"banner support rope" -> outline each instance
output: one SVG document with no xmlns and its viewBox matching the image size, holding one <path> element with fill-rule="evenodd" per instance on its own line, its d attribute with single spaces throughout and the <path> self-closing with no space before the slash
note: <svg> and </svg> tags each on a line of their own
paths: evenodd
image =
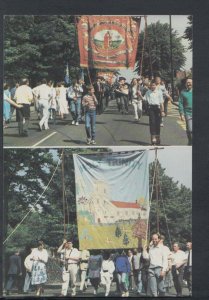
<svg viewBox="0 0 209 300">
<path fill-rule="evenodd" d="M 22 219 L 17 225 L 14 229 L 9 235 L 3 242 L 3 245 L 8 241 L 10 237 L 14 234 L 19 227 L 24 221 L 27 217 L 33 210 L 34 208 L 32 207 L 26 214 Z M 47 185 L 42 193 L 39 197 L 37 201 L 35 202 L 34 206 L 36 206 L 40 199 L 41 199 L 45 192 L 48 188 L 58 168 L 61 158 L 62 157 L 60 157 L 57 164 L 55 169 Z"/>
</svg>

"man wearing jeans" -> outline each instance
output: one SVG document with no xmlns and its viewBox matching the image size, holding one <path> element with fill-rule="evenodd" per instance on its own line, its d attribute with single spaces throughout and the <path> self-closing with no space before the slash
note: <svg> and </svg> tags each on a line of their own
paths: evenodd
<svg viewBox="0 0 209 300">
<path fill-rule="evenodd" d="M 94 94 L 94 87 L 92 86 L 90 86 L 87 88 L 88 94 L 83 97 L 82 103 L 84 107 L 85 111 L 85 125 L 87 137 L 87 143 L 88 145 L 91 144 L 95 145 L 96 144 L 95 139 L 96 121 L 96 107 L 98 103 L 98 102 Z"/>
<path fill-rule="evenodd" d="M 150 263 L 148 271 L 148 282 L 147 295 L 155 297 L 160 296 L 165 296 L 164 281 L 164 276 L 165 276 L 168 265 L 168 258 L 166 252 L 165 252 L 163 247 L 160 243 L 160 238 L 158 234 L 153 234 L 152 237 L 152 241 L 149 249 L 149 253 L 148 254 L 147 247 L 148 246 L 144 246 L 143 251 L 143 256 L 145 260 L 150 260 Z"/>
<path fill-rule="evenodd" d="M 121 294 L 122 297 L 127 297 L 129 296 L 128 285 L 128 279 L 129 275 L 131 272 L 131 266 L 127 256 L 125 254 L 123 250 L 121 254 L 116 259 L 115 263 L 117 275 L 117 279 L 118 281 Z"/>
<path fill-rule="evenodd" d="M 72 84 L 73 85 L 69 87 L 68 92 L 68 97 L 70 100 L 70 108 L 73 120 L 72 123 L 72 125 L 77 125 L 78 127 L 80 120 L 81 122 L 81 101 L 83 90 L 82 85 L 77 83 L 77 82 L 75 79 Z"/>
<path fill-rule="evenodd" d="M 187 79 L 186 82 L 186 89 L 182 90 L 179 97 L 179 110 L 180 116 L 182 121 L 186 121 L 186 126 L 188 141 L 188 145 L 192 145 L 192 83 L 193 85 L 192 79 Z"/>
</svg>

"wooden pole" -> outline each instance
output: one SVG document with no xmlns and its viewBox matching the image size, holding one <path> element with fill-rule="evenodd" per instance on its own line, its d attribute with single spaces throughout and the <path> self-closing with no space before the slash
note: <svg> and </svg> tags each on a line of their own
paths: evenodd
<svg viewBox="0 0 209 300">
<path fill-rule="evenodd" d="M 66 238 L 66 227 L 65 212 L 65 184 L 64 177 L 65 179 L 64 174 L 65 176 L 64 171 L 64 148 L 62 151 L 62 193 L 63 209 L 63 220 L 64 234 L 64 238 Z"/>
</svg>

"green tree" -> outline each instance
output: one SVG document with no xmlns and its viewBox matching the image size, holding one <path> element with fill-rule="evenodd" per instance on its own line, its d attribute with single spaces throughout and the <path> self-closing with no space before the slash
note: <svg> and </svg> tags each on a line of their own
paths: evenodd
<svg viewBox="0 0 209 300">
<path fill-rule="evenodd" d="M 168 80 L 170 80 L 171 69 L 170 56 L 170 28 L 168 23 L 163 24 L 158 21 L 157 23 L 153 23 L 147 26 L 145 45 L 142 68 L 142 75 L 150 76 L 152 75 L 154 76 L 159 75 Z M 172 31 L 173 58 L 173 64 L 174 70 L 178 70 L 184 66 L 186 59 L 184 53 L 185 53 L 185 49 L 181 41 L 181 37 L 178 37 L 177 31 Z M 142 55 L 142 42 L 144 38 L 144 30 L 140 35 L 138 48 L 137 53 L 137 61 L 138 61 L 136 69 L 137 72 L 140 73 L 140 62 Z"/>
<path fill-rule="evenodd" d="M 188 16 L 188 26 L 186 28 L 184 32 L 184 34 L 183 38 L 187 39 L 189 41 L 189 45 L 188 49 L 192 50 L 193 48 L 193 43 L 192 45 L 193 39 L 193 18 L 190 14 L 190 16 Z"/>
<path fill-rule="evenodd" d="M 60 81 L 64 80 L 66 67 L 67 62 L 69 65 L 69 73 L 71 77 L 77 77 L 80 70 L 79 63 L 79 55 L 76 29 L 74 17 L 72 16 L 6 16 L 4 20 L 4 34 L 5 32 L 4 47 L 5 77 L 8 80 L 19 80 L 24 77 L 28 77 L 34 86 L 38 81 L 44 77 L 51 79 L 55 81 Z"/>
<path fill-rule="evenodd" d="M 163 169 L 158 160 L 157 167 L 158 167 L 159 181 L 158 189 L 159 199 L 158 206 L 159 204 L 159 223 L 160 233 L 165 235 L 167 239 L 167 242 L 169 242 L 169 234 L 170 236 L 171 242 L 178 241 L 185 244 L 187 240 L 191 239 L 192 229 L 192 195 L 191 190 L 182 185 L 179 186 L 179 183 L 174 181 L 171 177 L 168 177 L 165 173 L 165 169 Z M 158 186 L 154 185 L 153 194 L 151 203 L 150 218 L 150 230 L 151 234 L 157 231 L 157 211 L 156 190 Z M 155 166 L 153 162 L 150 166 L 150 194 L 152 189 L 152 181 L 154 174 Z"/>
</svg>

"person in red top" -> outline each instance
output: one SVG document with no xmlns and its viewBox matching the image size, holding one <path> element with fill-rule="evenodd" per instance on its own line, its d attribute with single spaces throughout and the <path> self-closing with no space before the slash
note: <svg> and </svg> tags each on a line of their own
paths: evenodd
<svg viewBox="0 0 209 300">
<path fill-rule="evenodd" d="M 92 86 L 88 86 L 87 89 L 88 93 L 83 97 L 82 102 L 83 107 L 84 105 L 85 113 L 85 126 L 87 137 L 87 143 L 88 145 L 91 144 L 95 145 L 96 144 L 95 140 L 96 132 L 96 107 L 98 103 L 98 102 L 94 93 L 94 87 Z"/>
</svg>

